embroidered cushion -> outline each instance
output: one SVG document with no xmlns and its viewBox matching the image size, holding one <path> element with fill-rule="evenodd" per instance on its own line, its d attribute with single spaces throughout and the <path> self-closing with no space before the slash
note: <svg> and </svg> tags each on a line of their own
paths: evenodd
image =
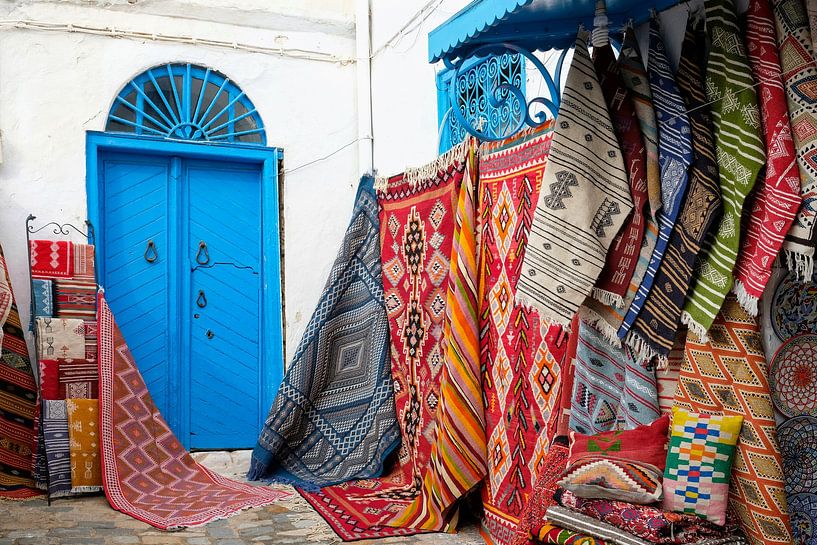
<svg viewBox="0 0 817 545">
<path fill-rule="evenodd" d="M 743 416 L 727 416 L 709 415 L 690 412 L 673 406 L 672 428 L 663 484 L 663 506 L 665 510 L 697 515 L 719 525 L 725 524 L 731 467 L 743 420 Z"/>
<path fill-rule="evenodd" d="M 663 416 L 650 425 L 639 426 L 632 430 L 609 431 L 594 435 L 585 435 L 574 432 L 570 433 L 571 445 L 568 465 L 559 484 L 581 498 L 606 498 L 641 504 L 652 503 L 662 499 L 662 475 L 666 459 L 666 440 L 670 417 Z"/>
</svg>

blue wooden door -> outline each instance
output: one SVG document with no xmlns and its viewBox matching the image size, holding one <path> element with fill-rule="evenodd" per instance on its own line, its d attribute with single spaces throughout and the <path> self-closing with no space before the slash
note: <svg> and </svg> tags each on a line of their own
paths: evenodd
<svg viewBox="0 0 817 545">
<path fill-rule="evenodd" d="M 194 448 L 220 448 L 225 445 L 253 446 L 257 438 L 260 402 L 259 338 L 261 247 L 261 195 L 260 172 L 256 167 L 206 161 L 191 161 L 184 164 L 183 175 L 189 210 L 187 253 L 191 272 L 191 306 L 188 312 L 192 317 L 188 338 L 190 354 L 190 446 Z"/>
<path fill-rule="evenodd" d="M 153 397 L 171 427 L 188 448 L 213 449 L 253 447 L 282 370 L 279 283 L 268 280 L 278 275 L 278 235 L 270 236 L 269 229 L 277 230 L 277 184 L 269 163 L 212 158 L 214 149 L 208 147 L 208 159 L 192 155 L 98 149 L 93 173 L 89 172 L 89 215 L 97 227 L 97 256 L 106 296 Z"/>
</svg>

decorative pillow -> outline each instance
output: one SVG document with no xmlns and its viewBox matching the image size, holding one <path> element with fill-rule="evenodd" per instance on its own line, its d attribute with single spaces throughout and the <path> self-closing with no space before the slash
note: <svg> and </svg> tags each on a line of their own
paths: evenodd
<svg viewBox="0 0 817 545">
<path fill-rule="evenodd" d="M 651 424 L 637 427 L 632 430 L 610 431 L 588 436 L 572 431 L 570 435 L 571 444 L 568 465 L 559 484 L 581 498 L 605 498 L 640 504 L 652 503 L 661 499 L 662 493 L 661 479 L 666 459 L 666 440 L 670 417 L 663 416 Z"/>
<path fill-rule="evenodd" d="M 673 407 L 672 429 L 663 484 L 664 497 L 663 506 L 665 510 L 697 515 L 719 525 L 725 524 L 731 467 L 743 420 L 743 416 L 724 416 L 700 414 Z"/>
</svg>

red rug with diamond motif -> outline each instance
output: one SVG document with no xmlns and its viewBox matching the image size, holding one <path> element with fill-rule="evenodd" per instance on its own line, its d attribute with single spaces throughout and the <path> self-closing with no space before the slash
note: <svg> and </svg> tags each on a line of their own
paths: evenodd
<svg viewBox="0 0 817 545">
<path fill-rule="evenodd" d="M 100 419 L 103 484 L 108 501 L 113 508 L 160 529 L 167 530 L 199 525 L 233 515 L 246 508 L 261 506 L 292 495 L 288 492 L 234 481 L 221 476 L 198 464 L 182 446 L 161 416 L 150 395 L 104 297 L 99 295 L 99 415 Z"/>
<path fill-rule="evenodd" d="M 419 530 L 385 526 L 419 496 L 436 436 L 437 409 L 440 401 L 440 386 L 446 354 L 445 324 L 450 264 L 457 198 L 466 170 L 466 152 L 471 149 L 460 145 L 430 165 L 379 182 L 381 259 L 383 263 L 384 296 L 390 325 L 392 365 L 397 417 L 401 429 L 402 443 L 394 464 L 382 478 L 355 481 L 324 488 L 319 493 L 300 492 L 344 541 L 414 534 Z"/>
</svg>

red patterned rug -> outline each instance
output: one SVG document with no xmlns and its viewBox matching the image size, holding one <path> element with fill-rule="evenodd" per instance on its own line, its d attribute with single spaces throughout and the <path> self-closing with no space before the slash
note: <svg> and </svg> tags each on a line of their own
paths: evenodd
<svg viewBox="0 0 817 545">
<path fill-rule="evenodd" d="M 556 401 L 561 367 L 547 347 L 548 323 L 537 314 L 514 303 L 534 211 L 542 183 L 542 177 L 552 138 L 552 123 L 543 128 L 497 144 L 484 145 L 481 150 L 480 175 L 480 214 L 482 243 L 480 273 L 481 277 L 480 337 L 481 361 L 485 369 L 483 375 L 488 461 L 488 474 L 482 495 L 485 510 L 482 526 L 483 535 L 488 543 L 505 545 L 513 541 L 517 526 L 549 447 L 548 423 Z"/>
<path fill-rule="evenodd" d="M 42 492 L 35 489 L 32 461 L 36 447 L 36 421 L 35 417 L 37 390 L 25 340 L 3 253 L 0 247 L 0 344 L 2 348 L 0 355 L 0 498 L 18 500 L 39 496 Z"/>
<path fill-rule="evenodd" d="M 181 445 L 156 408 L 104 297 L 99 295 L 99 412 L 101 429 L 103 484 L 108 501 L 113 508 L 160 529 L 167 530 L 199 525 L 236 514 L 239 510 L 264 505 L 288 497 L 290 493 L 231 480 L 214 473 L 197 463 Z"/>
<path fill-rule="evenodd" d="M 325 488 L 317 493 L 300 492 L 344 541 L 414 534 L 416 529 L 385 527 L 386 523 L 405 510 L 420 492 L 436 435 L 436 420 L 446 351 L 445 322 L 456 202 L 466 167 L 465 148 L 459 146 L 431 165 L 395 176 L 379 184 L 381 258 L 383 262 L 384 294 L 391 334 L 392 369 L 397 417 L 401 429 L 402 443 L 394 466 L 381 478 L 355 481 Z"/>
</svg>

